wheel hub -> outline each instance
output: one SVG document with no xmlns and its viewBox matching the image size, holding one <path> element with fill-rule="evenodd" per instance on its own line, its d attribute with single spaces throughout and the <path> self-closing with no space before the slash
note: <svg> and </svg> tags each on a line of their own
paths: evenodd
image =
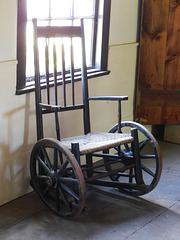
<svg viewBox="0 0 180 240">
<path fill-rule="evenodd" d="M 58 177 L 56 173 L 53 171 L 48 178 L 46 182 L 49 187 L 56 188 L 57 186 L 58 181 Z"/>
</svg>

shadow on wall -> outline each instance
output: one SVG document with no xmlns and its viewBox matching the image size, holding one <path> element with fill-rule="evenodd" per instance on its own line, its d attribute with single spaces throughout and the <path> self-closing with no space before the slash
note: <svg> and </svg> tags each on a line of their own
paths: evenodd
<svg viewBox="0 0 180 240">
<path fill-rule="evenodd" d="M 30 130 L 34 131 L 34 121 L 30 121 L 32 115 L 34 119 L 35 112 L 30 110 L 30 95 L 26 93 L 25 100 L 25 105 L 15 108 L 11 111 L 8 112 L 3 115 L 3 119 L 6 123 L 7 128 L 6 131 L 7 135 L 2 137 L 6 139 L 6 144 L 0 144 L 0 160 L 1 158 L 0 167 L 0 181 L 1 185 L 0 192 L 0 205 L 10 201 L 18 197 L 23 195 L 31 190 L 29 182 L 29 165 L 30 153 L 35 140 L 32 144 L 30 138 L 33 137 L 33 133 L 30 137 L 29 134 Z"/>
</svg>

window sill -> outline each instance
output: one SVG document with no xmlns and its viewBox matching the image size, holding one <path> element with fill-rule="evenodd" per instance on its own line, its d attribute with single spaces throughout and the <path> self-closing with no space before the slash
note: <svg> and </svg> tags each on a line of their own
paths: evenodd
<svg viewBox="0 0 180 240">
<path fill-rule="evenodd" d="M 111 72 L 107 70 L 105 71 L 94 69 L 92 70 L 88 70 L 87 76 L 88 78 L 89 79 L 102 76 L 107 75 Z M 22 89 L 17 89 L 16 91 L 16 95 L 19 95 L 29 93 L 35 91 L 35 87 L 33 83 L 32 85 L 27 86 Z M 62 85 L 62 83 L 63 82 L 59 81 L 58 85 Z M 42 88 L 46 88 L 46 86 L 44 85 L 42 85 Z M 76 80 L 76 81 L 80 81 L 80 78 Z M 68 82 L 70 82 L 69 80 Z M 53 84 L 52 85 L 53 87 Z"/>
</svg>

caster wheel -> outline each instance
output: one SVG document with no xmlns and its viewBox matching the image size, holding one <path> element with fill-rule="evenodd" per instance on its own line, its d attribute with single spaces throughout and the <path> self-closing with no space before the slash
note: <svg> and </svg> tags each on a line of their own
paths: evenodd
<svg viewBox="0 0 180 240">
<path fill-rule="evenodd" d="M 40 139 L 34 146 L 31 154 L 30 163 L 31 184 L 34 189 L 48 208 L 57 215 L 64 217 L 72 217 L 76 216 L 83 210 L 85 202 L 86 194 L 85 183 L 83 175 L 79 165 L 74 156 L 60 141 L 53 139 Z"/>
</svg>

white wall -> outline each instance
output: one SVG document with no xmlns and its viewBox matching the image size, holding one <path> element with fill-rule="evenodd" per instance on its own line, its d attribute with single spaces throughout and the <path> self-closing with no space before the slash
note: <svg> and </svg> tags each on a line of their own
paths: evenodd
<svg viewBox="0 0 180 240">
<path fill-rule="evenodd" d="M 34 93 L 19 96 L 15 96 L 16 78 L 16 15 L 17 9 L 16 4 L 16 0 L 0 0 L 0 30 L 1 34 L 0 43 L 0 81 L 1 85 L 0 92 L 0 185 L 0 205 L 31 191 L 29 184 L 29 158 L 32 146 L 36 141 L 34 98 Z M 111 71 L 111 75 L 89 80 L 90 96 L 99 95 L 128 95 L 130 100 L 123 103 L 123 119 L 131 120 L 133 117 L 133 100 L 135 77 L 136 56 L 137 52 L 136 36 L 137 12 L 138 0 L 112 0 L 109 55 L 109 62 L 108 66 Z M 98 131 L 107 131 L 117 122 L 117 106 L 113 103 L 91 103 L 91 117 L 93 130 Z M 64 127 L 61 134 L 65 137 L 71 134 L 76 135 L 80 131 L 79 116 L 78 112 L 73 114 L 73 119 L 76 119 L 77 127 L 72 127 L 72 123 L 65 120 L 65 116 L 61 117 L 64 123 Z M 53 135 L 54 125 L 49 128 L 49 118 L 45 125 L 48 126 L 48 136 Z M 103 109 L 103 113 L 99 114 L 99 108 Z M 96 121 L 99 117 L 100 121 Z"/>
</svg>

